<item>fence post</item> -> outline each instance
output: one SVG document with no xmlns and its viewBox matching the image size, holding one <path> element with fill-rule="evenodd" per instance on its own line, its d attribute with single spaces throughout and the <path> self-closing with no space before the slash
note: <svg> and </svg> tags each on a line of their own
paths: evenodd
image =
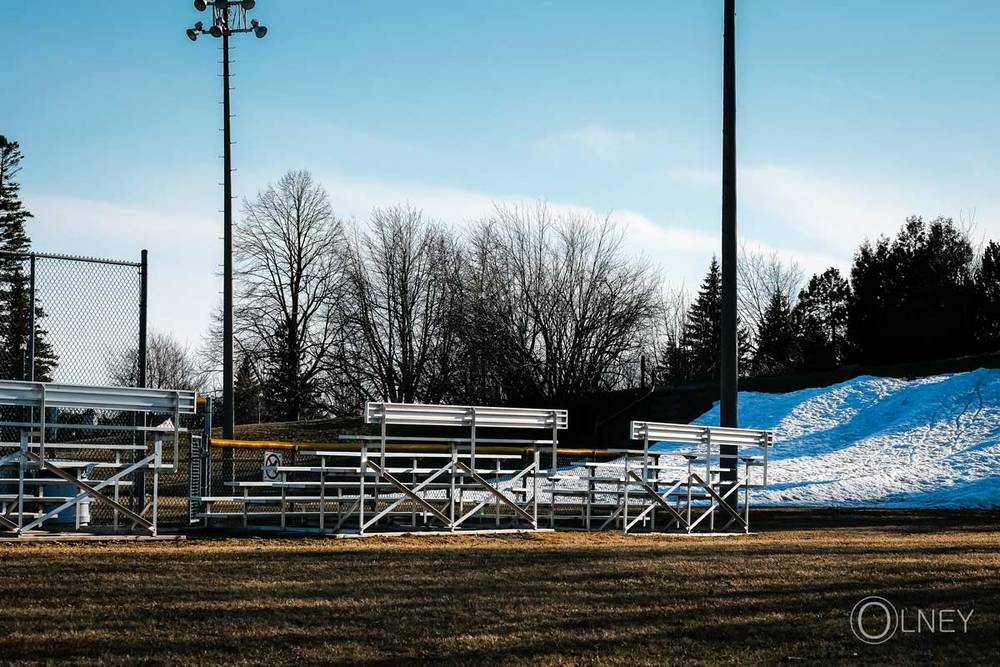
<svg viewBox="0 0 1000 667">
<path fill-rule="evenodd" d="M 137 374 L 136 383 L 138 387 L 142 388 L 146 387 L 147 379 L 146 359 L 147 355 L 147 298 L 148 274 L 148 251 L 144 248 L 141 252 L 140 265 L 140 286 L 138 346 L 137 351 Z M 136 511 L 140 512 L 144 509 L 145 501 L 145 478 L 144 471 L 138 470 L 134 473 L 132 480 L 133 485 L 132 496 Z M 145 452 L 132 451 L 132 462 L 136 463 Z M 142 444 L 146 445 L 146 431 L 142 432 Z M 134 427 L 136 424 L 136 415 L 133 411 L 131 419 Z M 146 426 L 146 414 L 142 413 L 142 426 Z M 133 430 L 131 442 L 136 443 L 136 435 Z"/>
<path fill-rule="evenodd" d="M 148 250 L 144 248 L 141 252 L 140 281 L 140 302 L 139 325 L 138 358 L 138 387 L 146 387 L 147 325 L 148 261 Z"/>
<path fill-rule="evenodd" d="M 36 255 L 31 253 L 29 259 L 29 288 L 30 292 L 29 301 L 29 313 L 28 354 L 28 366 L 27 379 L 31 381 L 35 380 L 35 332 L 36 298 Z"/>
</svg>

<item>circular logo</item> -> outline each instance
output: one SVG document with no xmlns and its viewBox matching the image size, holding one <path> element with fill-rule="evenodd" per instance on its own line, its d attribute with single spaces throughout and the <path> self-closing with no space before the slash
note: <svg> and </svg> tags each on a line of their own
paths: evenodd
<svg viewBox="0 0 1000 667">
<path fill-rule="evenodd" d="M 851 629 L 855 636 L 864 643 L 875 645 L 883 643 L 894 635 L 898 626 L 898 614 L 896 609 L 887 599 L 877 596 L 869 596 L 860 600 L 853 608 L 851 614 Z"/>
</svg>

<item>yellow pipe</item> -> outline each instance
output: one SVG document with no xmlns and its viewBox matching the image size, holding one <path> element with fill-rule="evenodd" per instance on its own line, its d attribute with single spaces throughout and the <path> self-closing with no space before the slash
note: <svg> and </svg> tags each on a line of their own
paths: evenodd
<svg viewBox="0 0 1000 667">
<path fill-rule="evenodd" d="M 210 443 L 212 447 L 247 449 L 303 449 L 351 452 L 360 451 L 360 443 L 344 442 L 333 443 L 311 442 L 264 441 L 217 438 L 212 437 Z M 396 453 L 447 453 L 451 451 L 451 446 L 446 444 L 426 443 L 395 443 L 386 445 L 386 451 Z M 533 454 L 536 448 L 523 446 L 497 446 L 483 445 L 476 448 L 477 453 L 490 454 Z M 559 447 L 559 455 L 590 457 L 607 456 L 616 457 L 622 454 L 600 449 L 568 448 Z M 375 451 L 377 444 L 371 443 L 368 451 Z"/>
</svg>

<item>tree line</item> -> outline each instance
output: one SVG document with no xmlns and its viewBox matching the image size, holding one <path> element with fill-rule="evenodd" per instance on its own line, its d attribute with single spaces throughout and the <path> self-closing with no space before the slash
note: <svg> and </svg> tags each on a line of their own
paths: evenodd
<svg viewBox="0 0 1000 667">
<path fill-rule="evenodd" d="M 244 202 L 236 230 L 236 412 L 238 422 L 299 419 L 354 412 L 367 400 L 493 404 L 515 403 L 553 404 L 610 390 L 717 379 L 721 312 L 721 270 L 714 257 L 696 294 L 669 288 L 649 260 L 626 252 L 621 231 L 606 218 L 538 205 L 497 205 L 492 212 L 459 231 L 427 218 L 409 204 L 378 208 L 363 222 L 338 219 L 323 187 L 306 171 L 292 171 Z M 810 277 L 775 253 L 741 247 L 738 269 L 740 370 L 744 376 L 828 370 L 851 364 L 885 364 L 1000 350 L 1000 243 L 975 243 L 969 230 L 946 218 L 910 217 L 896 234 L 865 241 L 858 247 L 847 275 L 832 267 Z M 147 376 L 150 386 L 207 388 L 218 378 L 221 334 L 217 321 L 197 356 L 166 331 L 152 331 L 148 339 Z M 27 378 L 26 355 L 32 317 L 24 262 L 0 253 L 0 373 L 7 378 Z M 20 200 L 16 177 L 22 158 L 18 144 L 0 137 L 0 251 L 25 252 L 31 248 L 25 225 L 31 216 Z M 35 303 L 36 379 L 48 380 L 59 362 L 46 338 L 44 309 Z M 138 350 L 124 350 L 106 360 L 111 383 L 131 385 L 138 379 Z"/>
<path fill-rule="evenodd" d="M 545 205 L 499 207 L 460 233 L 427 218 L 408 204 L 375 209 L 364 226 L 336 218 L 324 189 L 306 171 L 293 171 L 246 202 L 234 239 L 236 266 L 235 344 L 239 358 L 235 387 L 237 421 L 292 420 L 356 410 L 367 400 L 504 404 L 512 402 L 546 403 L 633 385 L 660 309 L 661 281 L 653 264 L 626 255 L 622 235 L 609 221 L 584 214 L 555 212 Z M 214 368 L 220 335 L 216 325 L 205 348 Z"/>
<path fill-rule="evenodd" d="M 245 203 L 237 230 L 236 409 L 239 421 L 288 420 L 355 411 L 367 400 L 501 404 L 514 402 L 551 404 L 615 389 L 717 379 L 721 305 L 721 269 L 714 257 L 696 295 L 690 301 L 683 290 L 669 290 L 650 261 L 627 253 L 621 232 L 606 219 L 582 213 L 555 211 L 544 204 L 495 207 L 492 213 L 459 232 L 427 218 L 408 204 L 375 209 L 367 221 L 348 223 L 336 217 L 324 190 L 307 171 L 292 171 Z M 741 373 L 745 376 L 828 370 L 851 364 L 895 363 L 1000 349 L 1000 245 L 992 241 L 978 248 L 967 230 L 945 218 L 910 217 L 896 235 L 863 242 L 856 251 L 849 276 L 832 267 L 807 279 L 799 267 L 773 253 L 742 247 L 738 266 Z M 211 359 L 220 346 L 217 327 L 206 348 Z"/>
<path fill-rule="evenodd" d="M 830 370 L 851 364 L 871 365 L 924 360 L 1000 350 L 1000 244 L 992 240 L 977 248 L 969 230 L 942 216 L 929 221 L 917 216 L 908 218 L 897 234 L 863 242 L 855 253 L 848 277 L 832 267 L 805 280 L 797 265 L 783 263 L 776 254 L 742 250 L 738 270 L 741 368 L 744 375 L 776 375 L 796 372 Z M 714 257 L 692 304 L 682 302 L 669 310 L 658 362 L 659 380 L 669 383 L 716 379 L 721 308 L 721 275 Z"/>
</svg>

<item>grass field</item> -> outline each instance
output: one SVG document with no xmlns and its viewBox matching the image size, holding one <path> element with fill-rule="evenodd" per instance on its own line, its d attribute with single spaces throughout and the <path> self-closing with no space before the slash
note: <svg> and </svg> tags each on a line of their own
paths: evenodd
<svg viewBox="0 0 1000 667">
<path fill-rule="evenodd" d="M 178 543 L 2 544 L 0 552 L 0 662 L 130 663 L 146 660 L 172 664 L 462 663 L 635 664 L 804 664 L 820 662 L 998 664 L 1000 656 L 1000 516 L 995 513 L 809 512 L 758 512 L 755 535 L 731 538 L 559 533 L 495 537 L 402 537 L 359 540 L 195 539 Z M 974 609 L 967 634 L 898 634 L 880 647 L 861 644 L 851 633 L 848 615 L 859 598 L 876 593 L 903 609 Z"/>
</svg>

